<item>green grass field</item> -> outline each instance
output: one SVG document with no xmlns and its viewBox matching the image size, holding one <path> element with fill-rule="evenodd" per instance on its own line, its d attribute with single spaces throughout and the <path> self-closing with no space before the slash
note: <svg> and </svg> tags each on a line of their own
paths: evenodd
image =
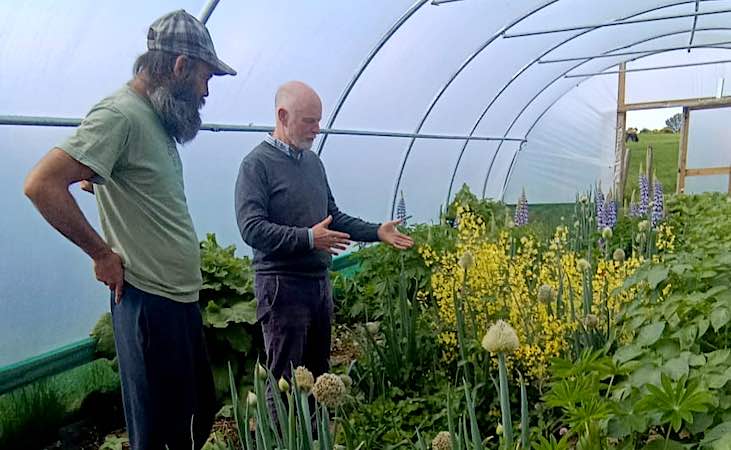
<svg viewBox="0 0 731 450">
<path fill-rule="evenodd" d="M 638 177 L 640 164 L 645 165 L 647 147 L 652 145 L 654 158 L 653 166 L 657 177 L 662 184 L 665 193 L 675 192 L 678 166 L 679 133 L 672 134 L 658 133 L 640 133 L 638 142 L 628 142 L 627 147 L 630 152 L 630 162 L 625 190 L 625 197 L 629 199 L 633 191 L 638 189 Z"/>
</svg>

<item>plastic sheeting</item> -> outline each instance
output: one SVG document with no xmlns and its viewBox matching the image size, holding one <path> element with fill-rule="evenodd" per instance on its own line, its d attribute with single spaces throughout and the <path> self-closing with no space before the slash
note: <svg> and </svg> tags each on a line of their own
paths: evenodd
<svg viewBox="0 0 731 450">
<path fill-rule="evenodd" d="M 302 79 L 316 88 L 324 101 L 323 123 L 336 128 L 523 138 L 528 142 L 476 141 L 343 136 L 321 137 L 323 159 L 337 201 L 343 210 L 373 221 L 389 219 L 395 197 L 403 190 L 409 212 L 416 221 L 434 221 L 440 208 L 465 182 L 476 194 L 513 201 L 524 186 L 532 203 L 570 201 L 576 192 L 613 173 L 616 76 L 569 78 L 565 75 L 613 70 L 620 62 L 630 60 L 629 67 L 727 58 L 727 49 L 699 49 L 649 56 L 653 51 L 689 45 L 693 17 L 508 38 L 504 34 L 694 13 L 697 2 L 701 12 L 731 10 L 731 0 L 615 0 L 607 3 L 584 0 L 464 0 L 436 6 L 425 0 L 353 0 L 348 2 L 267 0 L 221 0 L 207 23 L 220 56 L 240 72 L 238 76 L 213 78 L 203 117 L 209 123 L 272 125 L 275 88 L 288 79 Z M 0 3 L 0 115 L 82 117 L 92 104 L 130 79 L 133 59 L 144 51 L 147 26 L 160 14 L 181 7 L 196 15 L 207 4 L 201 0 L 108 2 L 31 0 Z M 22 178 L 36 159 L 74 130 L 0 125 L 0 149 L 6 153 L 2 170 L 0 205 L 14 213 L 2 219 L 0 251 L 7 256 L 0 265 L 0 321 L 0 365 L 83 336 L 106 305 L 106 292 L 93 281 L 88 260 L 47 226 L 20 193 Z M 204 133 L 182 149 L 188 200 L 199 235 L 216 231 L 221 243 L 236 243 L 245 254 L 233 217 L 233 185 L 240 160 L 262 139 L 262 133 Z M 718 77 L 727 77 L 727 66 L 629 74 L 627 101 L 714 95 Z M 705 47 L 731 40 L 728 13 L 699 16 L 692 44 Z M 78 196 L 89 219 L 97 220 L 92 200 Z M 641 49 L 649 53 L 599 57 L 608 52 L 629 52 Z M 547 60 L 579 56 L 588 58 L 554 63 Z M 46 324 L 45 314 L 56 319 Z"/>
<path fill-rule="evenodd" d="M 731 107 L 722 109 L 702 110 L 690 111 L 688 140 L 687 169 L 693 169 L 731 167 L 731 149 L 728 144 L 731 140 L 731 130 L 728 125 L 731 120 Z M 714 175 L 710 176 L 698 176 L 686 177 L 685 193 L 695 193 L 711 191 L 728 192 L 731 185 L 728 175 Z"/>
</svg>

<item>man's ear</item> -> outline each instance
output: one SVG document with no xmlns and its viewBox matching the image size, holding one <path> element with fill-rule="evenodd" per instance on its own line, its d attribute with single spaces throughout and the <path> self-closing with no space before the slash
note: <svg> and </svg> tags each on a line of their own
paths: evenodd
<svg viewBox="0 0 731 450">
<path fill-rule="evenodd" d="M 189 70 L 189 66 L 192 62 L 190 58 L 184 55 L 179 55 L 176 59 L 173 69 L 173 73 L 176 78 L 183 76 Z"/>
<path fill-rule="evenodd" d="M 288 122 L 288 113 L 285 109 L 281 107 L 277 109 L 277 116 L 279 120 L 282 124 L 286 126 L 288 125 L 287 120 Z"/>
</svg>

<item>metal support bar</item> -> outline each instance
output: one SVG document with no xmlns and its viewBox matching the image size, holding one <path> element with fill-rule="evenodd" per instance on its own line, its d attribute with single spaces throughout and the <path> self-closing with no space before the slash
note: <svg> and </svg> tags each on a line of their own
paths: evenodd
<svg viewBox="0 0 731 450">
<path fill-rule="evenodd" d="M 438 6 L 442 4 L 455 2 L 458 1 L 463 1 L 461 0 L 431 0 L 431 4 L 435 6 Z"/>
<path fill-rule="evenodd" d="M 722 41 L 722 42 L 703 44 L 688 46 L 682 46 L 658 49 L 652 49 L 632 51 L 593 55 L 576 57 L 553 59 L 540 60 L 539 64 L 555 63 L 576 61 L 585 60 L 590 60 L 600 58 L 609 58 L 619 56 L 639 55 L 649 53 L 659 53 L 672 51 L 683 50 L 690 48 L 724 48 L 725 45 L 731 45 L 731 41 Z"/>
<path fill-rule="evenodd" d="M 418 123 L 414 132 L 419 133 L 427 119 L 442 96 L 451 85 L 462 72 L 484 50 L 493 42 L 500 37 L 503 33 L 530 16 L 553 4 L 560 0 L 548 0 L 532 10 L 517 18 L 494 33 L 468 57 L 448 79 L 433 98 Z M 398 174 L 395 180 L 394 185 L 391 202 L 391 219 L 395 214 L 396 204 L 401 182 L 406 165 L 414 145 L 414 140 L 412 140 L 403 153 Z M 456 172 L 461 160 L 464 149 L 469 141 L 465 141 L 455 164 L 447 194 L 447 205 L 452 194 L 451 193 Z M 473 129 L 470 133 L 470 136 L 474 133 Z"/>
<path fill-rule="evenodd" d="M 726 60 L 721 60 L 704 62 L 668 65 L 652 67 L 629 69 L 625 70 L 624 73 L 649 71 L 670 69 L 711 65 L 731 63 L 731 58 Z M 588 73 L 565 75 L 564 78 L 577 78 L 616 74 L 620 73 L 619 69 L 611 71 Z"/>
<path fill-rule="evenodd" d="M 698 19 L 699 5 L 699 0 L 696 0 L 695 7 L 695 15 L 694 15 L 692 28 L 689 41 L 689 46 L 692 46 Z M 688 48 L 687 52 L 690 53 L 691 49 L 692 48 Z"/>
<path fill-rule="evenodd" d="M 565 44 L 581 36 L 585 35 L 594 30 L 586 30 L 568 38 L 549 49 L 526 65 L 515 75 L 508 81 L 483 111 L 475 123 L 473 130 L 474 131 L 487 113 L 491 106 L 506 89 L 513 82 L 533 65 L 543 57 Z M 629 16 L 624 17 L 618 20 L 626 20 L 644 14 L 670 7 L 678 6 L 684 4 L 691 3 L 695 0 L 685 0 L 642 11 Z M 656 36 L 609 50 L 610 52 L 632 47 L 639 44 L 663 37 L 678 34 L 681 32 L 673 32 L 662 35 Z M 488 180 L 493 168 L 496 158 L 501 146 L 498 147 L 489 164 L 483 184 L 482 195 L 484 199 Z M 553 103 L 548 108 L 541 113 L 525 135 L 527 136 L 535 126 L 543 115 L 549 110 Z M 562 76 L 588 62 L 584 60 L 563 73 Z M 540 94 L 560 78 L 553 80 L 541 89 Z M 704 31 L 710 31 L 715 30 L 714 28 L 708 28 Z M 528 103 L 530 104 L 537 97 L 535 97 Z M 701 0 L 704 1 L 715 1 L 713 0 Z M 507 178 L 504 183 L 507 184 Z"/>
<path fill-rule="evenodd" d="M 510 132 L 518 119 L 523 113 L 543 92 L 569 72 L 588 62 L 588 60 L 585 60 L 568 69 L 544 86 L 521 110 L 507 129 L 506 134 Z M 645 39 L 619 48 L 629 48 L 656 39 L 686 32 L 689 30 L 682 30 Z M 546 113 L 561 97 L 558 97 L 538 116 L 526 133 L 526 138 L 538 122 Z M 484 199 L 486 187 L 492 166 L 492 163 L 486 175 L 483 187 L 483 192 L 482 196 Z M 509 179 L 506 175 L 503 185 L 503 195 L 508 183 Z M 517 153 L 516 151 L 511 162 L 511 169 L 507 172 L 511 174 L 512 165 L 514 164 Z M 503 143 L 498 145 L 497 151 L 499 151 Z M 606 70 L 613 66 L 613 64 L 604 69 Z M 618 49 L 613 49 L 606 52 L 611 52 Z M 719 47 L 723 49 L 730 49 L 726 47 Z M 645 55 L 642 57 L 653 56 L 651 55 Z"/>
<path fill-rule="evenodd" d="M 333 109 L 333 110 L 326 123 L 325 128 L 332 127 L 345 101 L 365 70 L 381 49 L 407 20 L 408 20 L 429 0 L 417 0 L 392 26 L 382 37 L 363 62 L 341 94 Z M 319 155 L 321 155 L 327 139 L 327 134 L 318 143 L 315 152 Z"/>
<path fill-rule="evenodd" d="M 509 34 L 504 35 L 505 38 L 512 38 L 547 34 L 571 31 L 577 31 L 581 30 L 602 28 L 612 26 L 645 23 L 649 22 L 667 20 L 691 17 L 729 13 L 731 9 L 723 9 L 725 10 L 711 11 L 699 13 L 700 12 L 663 16 L 646 18 L 642 19 L 633 19 L 621 21 L 615 21 L 598 24 L 584 25 L 553 29 L 526 32 Z"/>
<path fill-rule="evenodd" d="M 199 14 L 198 18 L 201 23 L 206 24 L 219 2 L 221 0 L 208 0 Z"/>
<path fill-rule="evenodd" d="M 320 130 L 321 135 L 338 135 L 403 138 L 422 139 L 449 140 L 505 141 L 525 142 L 525 138 L 517 137 L 475 136 L 440 134 L 429 134 L 402 132 L 344 129 L 329 129 L 325 128 Z M 0 125 L 31 126 L 72 127 L 76 127 L 81 123 L 81 119 L 69 118 L 38 117 L 20 116 L 0 116 Z M 201 126 L 200 130 L 215 132 L 270 132 L 274 130 L 274 126 L 242 125 L 205 123 Z"/>
<path fill-rule="evenodd" d="M 622 111 L 630 111 L 656 109 L 675 107 L 689 107 L 692 109 L 703 109 L 725 107 L 731 106 L 731 96 L 719 97 L 721 98 L 710 97 L 683 99 L 667 100 L 644 102 L 640 103 L 626 104 L 622 107 Z"/>
</svg>

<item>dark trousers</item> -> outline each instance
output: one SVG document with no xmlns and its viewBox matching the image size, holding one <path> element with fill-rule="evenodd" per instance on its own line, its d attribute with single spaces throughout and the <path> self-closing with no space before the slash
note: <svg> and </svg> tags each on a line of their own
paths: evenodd
<svg viewBox="0 0 731 450">
<path fill-rule="evenodd" d="M 277 381 L 280 377 L 291 379 L 291 367 L 303 366 L 312 372 L 315 378 L 329 370 L 329 363 L 331 339 L 331 326 L 333 314 L 333 304 L 329 277 L 308 278 L 289 275 L 255 274 L 255 292 L 257 300 L 257 318 L 261 324 L 263 333 L 268 367 Z M 267 393 L 270 412 L 276 417 L 271 386 Z"/>
<path fill-rule="evenodd" d="M 125 282 L 123 297 L 120 304 L 115 304 L 113 291 L 111 297 L 111 308 L 120 373 L 124 409 L 131 450 L 157 450 L 200 449 L 208 438 L 215 415 L 215 390 L 204 338 L 202 320 L 198 303 L 182 303 L 144 292 Z"/>
</svg>

